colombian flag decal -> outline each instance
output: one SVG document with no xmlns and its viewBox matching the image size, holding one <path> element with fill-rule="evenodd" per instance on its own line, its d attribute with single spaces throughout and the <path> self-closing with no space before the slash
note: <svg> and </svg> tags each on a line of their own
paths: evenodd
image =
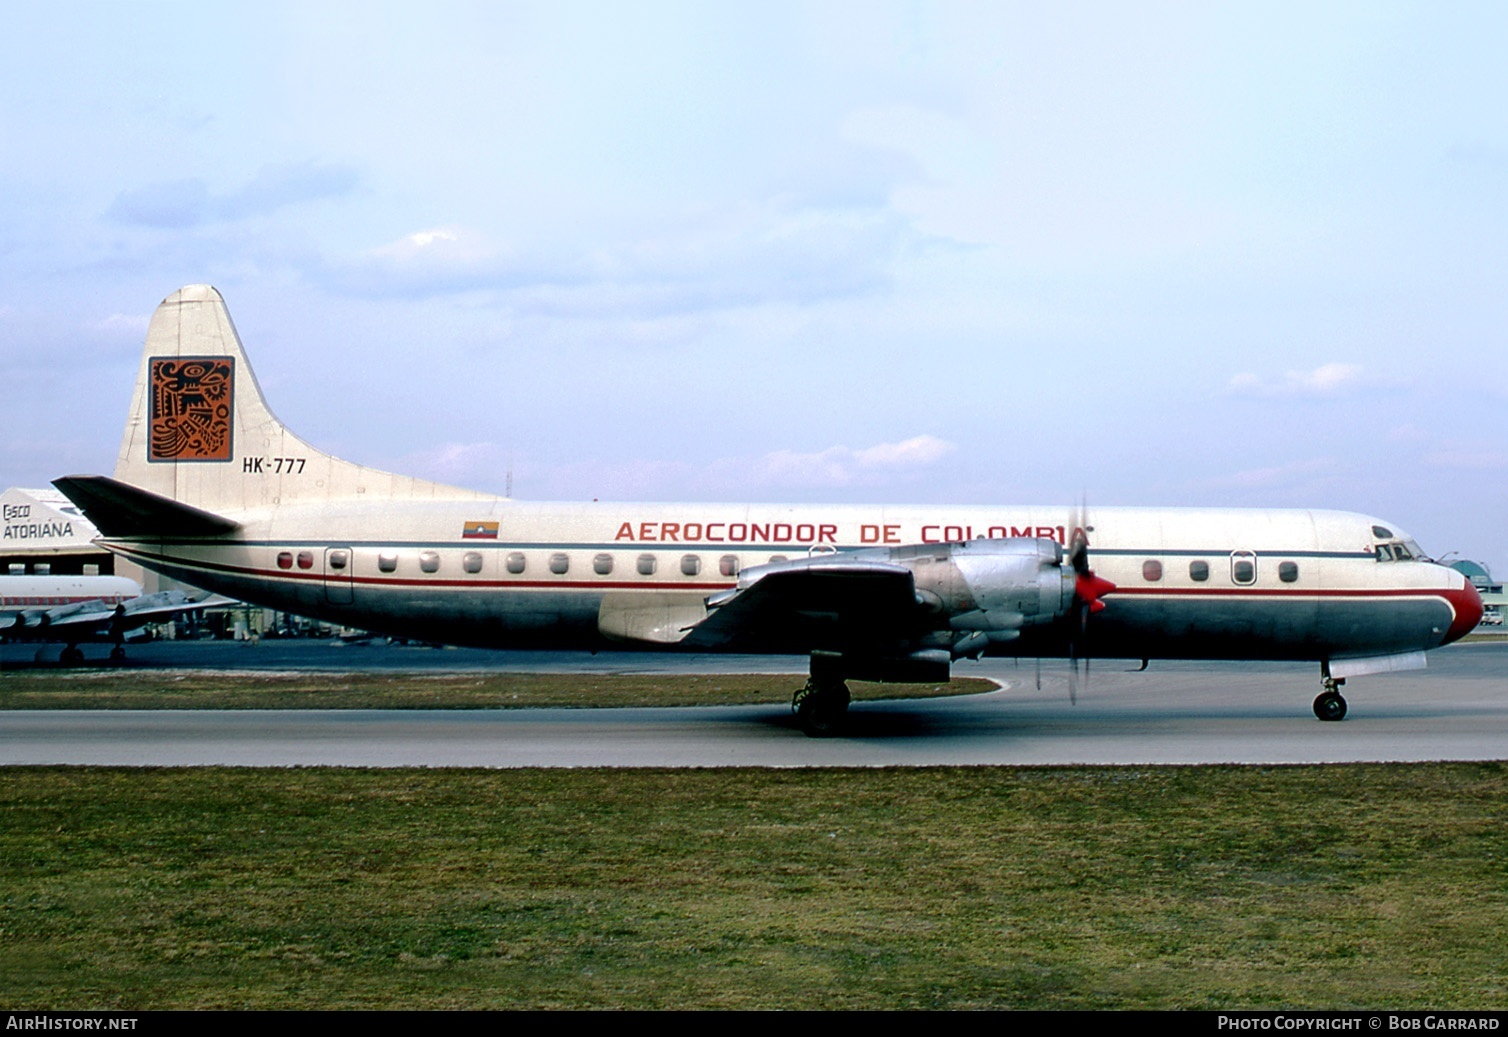
<svg viewBox="0 0 1508 1037">
<path fill-rule="evenodd" d="M 463 525 L 462 539 L 498 539 L 499 523 L 495 521 L 468 521 Z"/>
</svg>

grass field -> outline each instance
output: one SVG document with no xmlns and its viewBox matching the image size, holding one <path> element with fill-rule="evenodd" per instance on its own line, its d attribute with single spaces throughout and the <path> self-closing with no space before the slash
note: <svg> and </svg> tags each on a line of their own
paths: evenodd
<svg viewBox="0 0 1508 1037">
<path fill-rule="evenodd" d="M 126 671 L 94 670 L 41 670 L 6 673 L 0 684 L 0 709 L 156 709 L 357 708 L 404 709 L 724 705 L 787 702 L 805 678 L 787 674 L 675 675 L 448 673 L 193 671 L 170 670 Z M 909 698 L 989 692 L 998 686 L 983 678 L 957 678 L 941 684 L 876 684 L 849 682 L 854 699 Z"/>
<path fill-rule="evenodd" d="M 0 770 L 0 995 L 4 1008 L 387 1007 L 1286 1007 L 1505 1008 L 1508 1000 L 1508 767 L 1496 763 L 1397 766 L 1001 769 L 492 771 L 11 768 Z"/>
</svg>

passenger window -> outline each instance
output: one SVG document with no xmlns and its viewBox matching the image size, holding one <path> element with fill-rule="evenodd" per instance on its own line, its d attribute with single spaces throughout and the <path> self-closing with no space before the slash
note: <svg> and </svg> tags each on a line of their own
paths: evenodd
<svg viewBox="0 0 1508 1037">
<path fill-rule="evenodd" d="M 1189 569 L 1190 578 L 1195 582 L 1204 582 L 1208 580 L 1210 572 L 1208 561 L 1199 560 L 1190 562 Z"/>
<path fill-rule="evenodd" d="M 656 570 L 656 556 L 646 553 L 638 556 L 636 564 L 638 574 L 646 576 L 653 575 Z"/>
<path fill-rule="evenodd" d="M 719 570 L 721 576 L 728 577 L 733 577 L 737 576 L 740 570 L 739 561 L 736 555 L 725 555 L 720 558 L 719 565 Z"/>
<path fill-rule="evenodd" d="M 330 568 L 334 570 L 344 570 L 347 566 L 349 562 L 349 552 L 345 550 L 333 550 L 329 552 L 328 561 Z"/>
<path fill-rule="evenodd" d="M 559 575 L 567 573 L 569 568 L 569 558 L 567 554 L 563 553 L 555 553 L 550 556 L 549 563 L 549 568 L 552 573 Z"/>
<path fill-rule="evenodd" d="M 787 556 L 783 555 L 772 555 L 769 559 L 769 564 L 775 564 L 787 562 Z"/>
<path fill-rule="evenodd" d="M 605 553 L 601 553 L 594 556 L 593 563 L 594 572 L 599 575 L 607 575 L 611 573 L 613 569 L 613 557 L 609 554 Z"/>
<path fill-rule="evenodd" d="M 1278 574 L 1280 581 L 1287 583 L 1293 583 L 1297 581 L 1299 573 L 1297 562 L 1289 561 L 1284 561 L 1279 564 L 1278 569 Z"/>
<path fill-rule="evenodd" d="M 478 552 L 468 552 L 463 555 L 463 569 L 466 573 L 473 574 L 481 573 L 483 566 L 483 560 L 482 555 Z"/>
<path fill-rule="evenodd" d="M 440 565 L 440 557 L 438 553 L 434 551 L 422 551 L 419 555 L 420 568 L 422 572 L 432 574 L 438 572 Z"/>
<path fill-rule="evenodd" d="M 680 567 L 682 574 L 688 576 L 696 576 L 700 570 L 700 561 L 699 556 L 687 554 L 683 556 L 681 560 Z"/>
<path fill-rule="evenodd" d="M 520 552 L 512 552 L 506 557 L 505 565 L 508 572 L 515 575 L 522 574 L 526 568 L 526 556 Z"/>
<path fill-rule="evenodd" d="M 398 563 L 398 557 L 396 553 L 381 553 L 378 558 L 378 567 L 381 572 L 390 573 L 396 571 Z"/>
<path fill-rule="evenodd" d="M 1231 554 L 1231 572 L 1233 583 L 1244 586 L 1255 583 L 1257 571 L 1256 566 L 1256 557 L 1251 551 L 1238 551 Z"/>
<path fill-rule="evenodd" d="M 1161 580 L 1163 575 L 1163 567 L 1161 562 L 1156 560 L 1148 560 L 1143 563 L 1142 572 L 1144 580 L 1151 582 L 1156 582 Z"/>
<path fill-rule="evenodd" d="M 291 552 L 280 552 L 277 556 L 277 564 L 280 569 L 291 569 L 293 565 L 293 556 Z"/>
<path fill-rule="evenodd" d="M 313 565 L 313 556 L 312 552 L 306 551 L 298 552 L 297 559 L 297 564 L 300 569 L 310 569 Z"/>
</svg>

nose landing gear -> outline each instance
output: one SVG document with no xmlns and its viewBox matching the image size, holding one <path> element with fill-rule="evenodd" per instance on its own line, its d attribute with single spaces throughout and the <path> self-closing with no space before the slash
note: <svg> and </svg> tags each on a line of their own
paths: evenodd
<svg viewBox="0 0 1508 1037">
<path fill-rule="evenodd" d="M 1326 666 L 1322 679 L 1325 690 L 1314 700 L 1313 709 L 1317 718 L 1322 721 L 1332 722 L 1344 720 L 1349 707 L 1338 689 L 1345 683 L 1345 679 L 1331 677 Z"/>
</svg>

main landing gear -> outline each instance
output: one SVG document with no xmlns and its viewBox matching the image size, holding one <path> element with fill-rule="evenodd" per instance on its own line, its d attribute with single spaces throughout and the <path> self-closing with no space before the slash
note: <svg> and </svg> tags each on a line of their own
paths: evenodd
<svg viewBox="0 0 1508 1037">
<path fill-rule="evenodd" d="M 852 697 L 841 672 L 819 662 L 822 656 L 814 655 L 812 659 L 811 674 L 805 685 L 793 694 L 792 711 L 803 731 L 810 737 L 825 737 L 839 733 Z"/>
<path fill-rule="evenodd" d="M 84 666 L 86 662 L 85 653 L 75 644 L 69 644 L 62 649 L 59 656 L 59 664 L 64 667 L 75 668 Z M 109 652 L 109 662 L 113 665 L 119 665 L 124 663 L 127 657 L 123 644 L 116 644 Z M 36 662 L 42 662 L 45 649 L 38 649 L 36 656 Z"/>
<path fill-rule="evenodd" d="M 1344 678 L 1337 679 L 1330 676 L 1327 669 L 1323 676 L 1324 691 L 1314 700 L 1313 709 L 1318 719 L 1331 722 L 1343 720 L 1347 713 L 1347 704 L 1339 689 L 1345 682 Z"/>
</svg>

